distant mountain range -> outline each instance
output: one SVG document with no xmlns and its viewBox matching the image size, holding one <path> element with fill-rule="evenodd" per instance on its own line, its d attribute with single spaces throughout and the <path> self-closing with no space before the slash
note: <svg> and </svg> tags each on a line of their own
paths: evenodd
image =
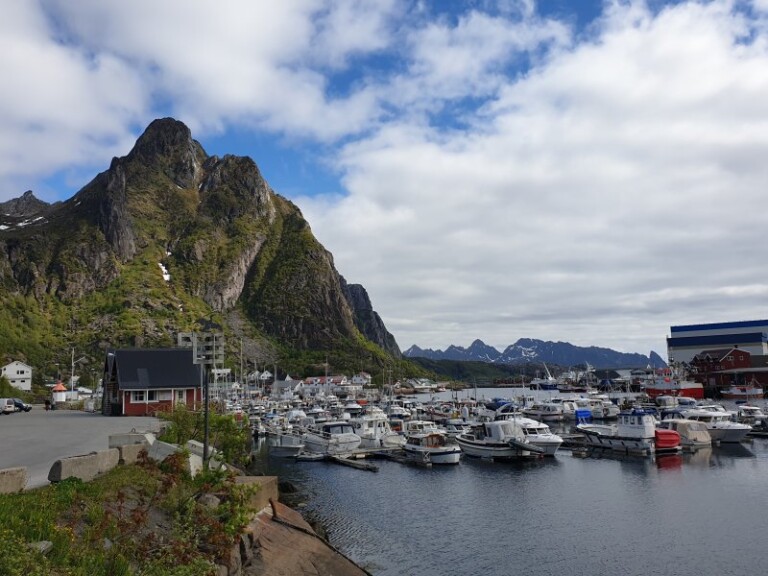
<svg viewBox="0 0 768 576">
<path fill-rule="evenodd" d="M 402 353 L 405 358 L 426 358 L 432 360 L 477 361 L 498 364 L 523 364 L 533 362 L 543 362 L 564 367 L 589 364 L 596 368 L 611 368 L 615 369 L 630 368 L 644 368 L 649 365 L 656 368 L 667 367 L 666 362 L 653 350 L 648 356 L 637 353 L 623 353 L 606 348 L 594 347 L 581 347 L 565 342 L 554 342 L 523 338 L 508 346 L 501 352 L 477 339 L 467 348 L 451 345 L 445 351 L 428 349 L 424 350 L 414 345 Z"/>
</svg>

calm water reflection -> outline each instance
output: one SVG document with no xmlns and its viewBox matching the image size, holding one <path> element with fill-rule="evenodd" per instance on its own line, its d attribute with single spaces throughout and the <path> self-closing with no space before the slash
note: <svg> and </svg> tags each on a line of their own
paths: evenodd
<svg viewBox="0 0 768 576">
<path fill-rule="evenodd" d="M 552 460 L 522 464 L 501 464 L 465 459 L 458 466 L 423 469 L 378 460 L 378 474 L 325 463 L 301 463 L 267 458 L 264 448 L 261 453 L 263 470 L 293 481 L 306 495 L 307 511 L 325 523 L 331 543 L 376 575 L 404 574 L 482 576 L 514 574 L 556 575 L 571 574 L 665 574 L 674 575 L 745 574 L 763 572 L 766 517 L 766 477 L 768 473 L 768 440 L 756 439 L 753 444 L 728 446 L 654 460 L 598 454 L 578 459 L 565 450 Z"/>
</svg>

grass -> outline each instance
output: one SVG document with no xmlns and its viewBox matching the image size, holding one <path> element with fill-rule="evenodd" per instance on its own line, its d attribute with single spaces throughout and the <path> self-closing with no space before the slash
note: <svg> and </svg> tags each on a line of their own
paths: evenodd
<svg viewBox="0 0 768 576">
<path fill-rule="evenodd" d="M 38 490 L 8 495 L 0 495 L 0 573 L 9 576 L 207 576 L 215 573 L 215 560 L 225 558 L 250 518 L 247 489 L 234 485 L 230 477 L 223 473 L 205 472 L 192 479 L 182 471 L 183 452 L 158 465 L 146 460 L 136 465 L 120 466 L 88 484 L 73 478 Z M 212 508 L 198 504 L 198 497 L 205 493 L 213 493 L 222 501 L 220 506 Z M 29 544 L 48 540 L 54 545 L 45 556 Z"/>
</svg>

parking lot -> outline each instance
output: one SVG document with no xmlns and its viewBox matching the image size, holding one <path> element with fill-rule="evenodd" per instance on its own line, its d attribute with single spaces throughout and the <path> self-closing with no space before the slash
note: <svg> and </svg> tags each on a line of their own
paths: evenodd
<svg viewBox="0 0 768 576">
<path fill-rule="evenodd" d="M 153 417 L 109 417 L 94 413 L 66 410 L 45 411 L 43 406 L 35 406 L 29 413 L 22 412 L 0 416 L 0 468 L 27 467 L 29 476 L 27 488 L 33 488 L 48 484 L 48 472 L 55 461 L 66 456 L 73 456 L 108 449 L 108 435 L 135 431 L 158 431 L 159 421 Z"/>
</svg>

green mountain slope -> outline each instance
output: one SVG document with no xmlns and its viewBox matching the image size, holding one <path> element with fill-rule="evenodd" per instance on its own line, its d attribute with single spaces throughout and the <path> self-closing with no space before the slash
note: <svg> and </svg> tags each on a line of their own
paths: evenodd
<svg viewBox="0 0 768 576">
<path fill-rule="evenodd" d="M 243 360 L 260 366 L 276 364 L 295 373 L 330 363 L 334 370 L 367 370 L 373 374 L 394 364 L 407 374 L 421 371 L 402 361 L 396 343 L 372 309 L 362 286 L 348 285 L 334 267 L 332 256 L 317 242 L 297 206 L 273 192 L 250 157 L 208 156 L 185 125 L 171 118 L 152 122 L 127 156 L 113 159 L 110 166 L 67 201 L 49 205 L 29 195 L 0 206 L 0 354 L 7 358 L 21 359 L 50 375 L 56 362 L 65 366 L 72 347 L 90 359 L 92 370 L 108 348 L 135 346 L 173 346 L 179 331 L 200 331 L 203 323 L 213 321 L 227 337 L 233 365 Z"/>
</svg>

